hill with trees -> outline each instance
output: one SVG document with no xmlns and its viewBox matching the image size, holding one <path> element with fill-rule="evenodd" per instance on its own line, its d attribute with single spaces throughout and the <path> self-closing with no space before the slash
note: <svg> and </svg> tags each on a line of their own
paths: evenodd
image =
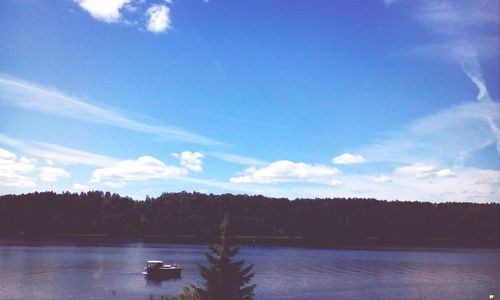
<svg viewBox="0 0 500 300">
<path fill-rule="evenodd" d="M 143 200 L 136 200 L 107 192 L 93 191 L 85 193 L 60 193 L 48 192 L 0 196 L 0 237 L 44 237 L 86 235 L 119 237 L 158 238 L 175 241 L 209 242 L 218 230 L 218 224 L 225 214 L 229 214 L 232 220 L 232 234 L 241 243 L 263 243 L 334 246 L 339 245 L 415 245 L 458 246 L 500 246 L 500 204 L 446 203 L 383 201 L 372 199 L 339 198 L 327 199 L 298 199 L 294 200 L 256 196 L 224 194 L 220 195 L 181 192 L 177 193 L 165 193 L 156 198 L 147 197 Z"/>
</svg>

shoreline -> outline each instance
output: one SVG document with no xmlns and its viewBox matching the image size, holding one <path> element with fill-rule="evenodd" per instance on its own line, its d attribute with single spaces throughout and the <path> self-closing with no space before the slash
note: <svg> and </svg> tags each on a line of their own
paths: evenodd
<svg viewBox="0 0 500 300">
<path fill-rule="evenodd" d="M 469 248 L 500 249 L 500 240 L 492 238 L 478 240 L 464 240 L 448 237 L 434 237 L 429 239 L 411 240 L 398 240 L 394 239 L 369 236 L 356 239 L 324 240 L 314 240 L 299 236 L 266 236 L 244 235 L 230 236 L 233 244 L 244 246 L 265 246 L 288 247 L 321 248 L 346 249 L 400 248 Z M 191 235 L 166 235 L 156 234 L 134 235 L 90 234 L 56 234 L 52 235 L 18 235 L 0 236 L 1 241 L 59 241 L 118 242 L 130 242 L 135 241 L 149 243 L 184 244 L 196 244 L 203 245 L 210 244 L 214 241 L 206 237 Z"/>
</svg>

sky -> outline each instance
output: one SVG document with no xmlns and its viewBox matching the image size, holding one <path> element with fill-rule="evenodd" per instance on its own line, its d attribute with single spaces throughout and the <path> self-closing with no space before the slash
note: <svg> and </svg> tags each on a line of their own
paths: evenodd
<svg viewBox="0 0 500 300">
<path fill-rule="evenodd" d="M 452 1 L 440 0 L 248 1 L 191 0 L 0 0 L 0 194 L 17 194 L 38 191 L 74 192 L 104 190 L 139 199 L 168 192 L 189 191 L 218 194 L 229 193 L 294 198 L 346 197 L 435 202 L 500 202 L 500 10 L 498 0 Z"/>
</svg>

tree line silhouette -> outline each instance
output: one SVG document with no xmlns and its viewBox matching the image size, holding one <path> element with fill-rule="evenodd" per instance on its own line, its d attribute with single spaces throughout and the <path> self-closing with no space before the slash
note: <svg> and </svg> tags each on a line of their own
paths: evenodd
<svg viewBox="0 0 500 300">
<path fill-rule="evenodd" d="M 318 245 L 396 245 L 413 244 L 417 245 L 500 246 L 500 204 L 406 202 L 402 201 L 383 201 L 372 199 L 341 198 L 323 199 L 298 199 L 294 200 L 257 196 L 225 194 L 221 195 L 182 192 L 178 193 L 165 193 L 155 198 L 148 197 L 140 201 L 107 192 L 92 191 L 84 193 L 71 193 L 37 192 L 28 194 L 0 196 L 0 236 L 41 236 L 80 235 L 101 235 L 123 237 L 158 237 L 198 242 L 210 241 L 216 232 L 220 221 L 227 212 L 232 218 L 232 232 L 240 243 L 264 243 Z"/>
</svg>

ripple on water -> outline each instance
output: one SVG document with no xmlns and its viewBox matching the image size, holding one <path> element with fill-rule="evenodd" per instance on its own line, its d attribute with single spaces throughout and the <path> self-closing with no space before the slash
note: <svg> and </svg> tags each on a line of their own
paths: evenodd
<svg viewBox="0 0 500 300">
<path fill-rule="evenodd" d="M 450 298 L 457 299 L 484 299 L 491 289 L 500 290 L 500 250 L 455 249 L 377 250 L 347 250 L 280 247 L 244 247 L 238 257 L 254 264 L 255 276 L 253 282 L 257 284 L 255 299 L 397 299 L 401 298 L 426 299 Z M 201 282 L 197 268 L 197 263 L 206 264 L 204 254 L 208 249 L 202 245 L 173 245 L 153 243 L 114 243 L 86 244 L 81 242 L 52 245 L 48 242 L 4 243 L 0 242 L 0 299 L 111 299 L 147 299 L 151 293 L 157 298 L 161 295 L 172 295 L 178 293 L 185 284 Z M 159 259 L 180 264 L 183 268 L 182 279 L 156 282 L 147 280 L 140 274 L 144 263 L 147 259 Z"/>
</svg>

